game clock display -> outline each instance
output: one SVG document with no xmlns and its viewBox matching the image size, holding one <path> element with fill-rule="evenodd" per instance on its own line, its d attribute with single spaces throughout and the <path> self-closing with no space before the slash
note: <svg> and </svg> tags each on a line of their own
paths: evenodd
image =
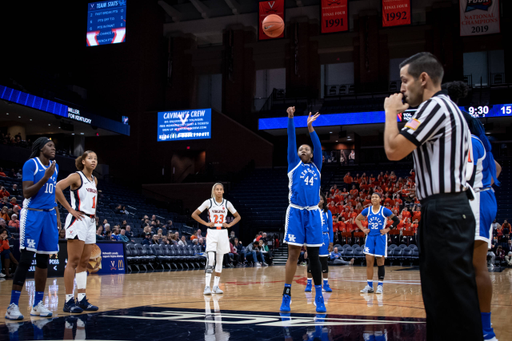
<svg viewBox="0 0 512 341">
<path fill-rule="evenodd" d="M 86 36 L 87 46 L 96 46 L 101 45 L 116 44 L 125 42 L 126 34 L 126 0 L 119 0 L 115 1 L 104 1 L 89 3 L 88 5 L 87 24 L 87 32 Z"/>
</svg>

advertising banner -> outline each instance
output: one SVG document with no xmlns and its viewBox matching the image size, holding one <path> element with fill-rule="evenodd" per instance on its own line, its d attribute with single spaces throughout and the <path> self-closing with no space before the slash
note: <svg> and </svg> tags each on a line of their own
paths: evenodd
<svg viewBox="0 0 512 341">
<path fill-rule="evenodd" d="M 157 141 L 171 141 L 184 140 L 207 139 L 211 139 L 211 109 L 197 109 L 195 110 L 169 111 L 167 112 L 158 112 L 158 118 Z"/>
</svg>

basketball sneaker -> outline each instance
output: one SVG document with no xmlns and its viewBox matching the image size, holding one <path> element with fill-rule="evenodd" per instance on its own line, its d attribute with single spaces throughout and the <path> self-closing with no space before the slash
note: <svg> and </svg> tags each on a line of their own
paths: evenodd
<svg viewBox="0 0 512 341">
<path fill-rule="evenodd" d="M 212 292 L 210 288 L 210 286 L 206 286 L 204 290 L 203 295 L 211 295 L 212 293 Z"/>
<path fill-rule="evenodd" d="M 52 312 L 47 309 L 42 301 L 40 301 L 36 306 L 32 307 L 32 309 L 30 315 L 33 316 L 50 317 L 52 316 Z"/>
<path fill-rule="evenodd" d="M 326 309 L 323 296 L 319 295 L 321 296 L 316 296 L 315 299 L 314 303 L 316 307 L 316 312 L 319 313 L 326 313 Z"/>
<path fill-rule="evenodd" d="M 86 296 L 84 296 L 81 301 L 78 302 L 78 306 L 85 311 L 98 311 L 99 308 L 89 303 Z"/>
<path fill-rule="evenodd" d="M 212 292 L 214 294 L 223 294 L 223 292 L 218 286 L 214 286 Z"/>
<path fill-rule="evenodd" d="M 486 330 L 484 330 L 484 340 L 487 341 L 498 341 L 494 332 L 493 328 Z"/>
<path fill-rule="evenodd" d="M 283 312 L 290 312 L 291 308 L 290 309 L 291 300 L 291 296 L 287 295 L 283 295 L 282 302 L 282 306 L 281 304 L 280 311 Z"/>
<path fill-rule="evenodd" d="M 23 320 L 24 316 L 21 313 L 18 306 L 14 303 L 11 303 L 7 309 L 6 313 L 5 318 L 11 320 Z"/>
<path fill-rule="evenodd" d="M 63 309 L 64 312 L 73 313 L 82 313 L 83 311 L 83 309 L 78 306 L 74 298 L 70 298 L 67 302 L 65 302 Z"/>
<path fill-rule="evenodd" d="M 362 293 L 374 293 L 374 289 L 368 285 L 366 285 L 365 288 L 360 291 Z"/>
<path fill-rule="evenodd" d="M 322 291 L 327 292 L 332 292 L 332 290 L 329 285 L 329 283 L 324 283 L 323 286 Z"/>
<path fill-rule="evenodd" d="M 378 294 L 382 294 L 383 292 L 383 287 L 382 285 L 378 285 L 377 288 L 376 292 L 374 293 Z"/>
<path fill-rule="evenodd" d="M 312 292 L 312 282 L 307 282 L 306 289 L 305 287 L 305 292 Z"/>
</svg>

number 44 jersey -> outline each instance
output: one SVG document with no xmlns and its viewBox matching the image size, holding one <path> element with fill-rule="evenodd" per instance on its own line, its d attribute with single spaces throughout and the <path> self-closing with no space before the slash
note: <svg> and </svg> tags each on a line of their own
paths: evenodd
<svg viewBox="0 0 512 341">
<path fill-rule="evenodd" d="M 214 226 L 218 229 L 222 229 L 222 224 L 226 222 L 227 215 L 229 210 L 233 215 L 237 212 L 231 202 L 223 199 L 219 204 L 215 199 L 211 198 L 204 201 L 202 205 L 198 207 L 198 211 L 202 212 L 206 209 L 208 209 L 208 214 L 209 220 L 215 224 Z"/>
</svg>

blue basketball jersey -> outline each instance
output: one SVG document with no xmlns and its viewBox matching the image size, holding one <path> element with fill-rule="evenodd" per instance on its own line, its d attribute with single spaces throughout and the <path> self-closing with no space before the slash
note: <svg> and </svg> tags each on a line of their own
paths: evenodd
<svg viewBox="0 0 512 341">
<path fill-rule="evenodd" d="M 481 140 L 476 136 L 472 135 L 472 148 L 473 154 L 470 161 L 473 162 L 473 172 L 472 177 L 470 183 L 474 190 L 478 192 L 484 189 L 492 188 L 491 187 L 492 178 L 490 164 L 491 161 L 486 152 L 483 144 Z"/>
<path fill-rule="evenodd" d="M 313 145 L 313 158 L 311 162 L 307 164 L 303 163 L 297 154 L 295 131 L 293 119 L 289 117 L 288 124 L 288 160 L 289 196 L 289 203 L 303 207 L 308 207 L 318 205 L 320 198 L 321 175 L 322 161 L 322 151 L 320 141 L 315 131 L 310 134 Z"/>
<path fill-rule="evenodd" d="M 37 194 L 30 198 L 24 200 L 23 204 L 23 208 L 48 209 L 56 207 L 55 190 L 59 168 L 58 164 L 57 164 L 53 175 L 40 189 Z M 40 181 L 44 176 L 46 169 L 50 166 L 44 166 L 41 162 L 38 157 L 27 160 L 23 167 L 23 174 L 22 181 L 32 181 L 34 184 Z"/>
<path fill-rule="evenodd" d="M 385 229 L 386 227 L 387 218 L 394 214 L 390 210 L 382 206 L 380 206 L 376 214 L 373 211 L 373 206 L 369 206 L 360 213 L 367 218 L 368 224 L 368 228 L 370 229 L 369 236 L 377 235 L 381 235 L 380 230 Z"/>
</svg>

